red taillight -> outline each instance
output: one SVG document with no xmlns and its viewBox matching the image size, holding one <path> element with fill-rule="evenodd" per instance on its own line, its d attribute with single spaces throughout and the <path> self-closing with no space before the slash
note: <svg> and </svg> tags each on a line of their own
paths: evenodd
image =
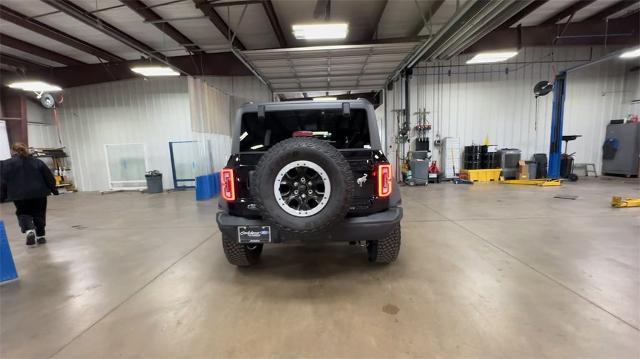
<svg viewBox="0 0 640 359">
<path fill-rule="evenodd" d="M 313 137 L 313 131 L 295 131 L 294 133 L 293 131 L 292 137 Z"/>
<path fill-rule="evenodd" d="M 224 168 L 221 172 L 220 178 L 221 186 L 221 192 L 223 199 L 230 202 L 235 201 L 236 197 L 235 192 L 234 173 L 233 169 L 229 168 Z"/>
<path fill-rule="evenodd" d="M 392 179 L 391 164 L 382 164 L 378 166 L 377 170 L 378 176 L 378 197 L 387 197 L 391 194 L 392 190 Z"/>
</svg>

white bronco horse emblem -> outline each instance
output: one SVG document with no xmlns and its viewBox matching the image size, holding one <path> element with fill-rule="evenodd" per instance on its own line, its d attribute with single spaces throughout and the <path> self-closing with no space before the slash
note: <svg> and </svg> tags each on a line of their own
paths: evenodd
<svg viewBox="0 0 640 359">
<path fill-rule="evenodd" d="M 367 181 L 367 176 L 368 176 L 365 172 L 362 177 L 358 178 L 356 182 L 361 188 L 366 181 Z"/>
</svg>

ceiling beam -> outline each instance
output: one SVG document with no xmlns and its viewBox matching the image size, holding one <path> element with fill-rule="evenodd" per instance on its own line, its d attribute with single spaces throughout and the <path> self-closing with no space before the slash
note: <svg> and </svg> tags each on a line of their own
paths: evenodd
<svg viewBox="0 0 640 359">
<path fill-rule="evenodd" d="M 563 19 L 564 19 L 580 10 L 596 1 L 594 0 L 579 0 L 574 3 L 566 8 L 557 13 L 544 21 L 541 25 L 552 25 Z"/>
<path fill-rule="evenodd" d="M 124 61 L 124 59 L 81 40 L 36 20 L 30 18 L 5 6 L 0 5 L 0 18 L 37 33 L 64 44 L 100 58 L 107 61 Z"/>
<path fill-rule="evenodd" d="M 378 14 L 377 13 L 376 19 L 373 25 L 369 39 L 373 40 L 377 37 L 378 33 L 379 25 L 386 8 L 388 4 L 388 0 L 383 0 L 383 3 Z"/>
<path fill-rule="evenodd" d="M 68 0 L 40 0 L 43 2 L 55 8 L 102 33 L 113 38 L 134 49 L 144 55 L 159 62 L 176 69 L 180 72 L 187 74 L 182 69 L 175 66 L 170 63 L 165 56 L 148 45 L 125 33 L 116 27 L 102 20 L 94 15 Z"/>
<path fill-rule="evenodd" d="M 627 8 L 638 3 L 638 0 L 624 0 L 617 2 L 610 6 L 588 17 L 585 21 L 596 20 L 604 20 L 609 16 L 614 14 Z"/>
<path fill-rule="evenodd" d="M 27 71 L 27 76 L 41 79 L 48 82 L 54 83 L 64 88 L 94 84 L 126 79 L 142 78 L 130 70 L 130 66 L 137 61 L 126 61 L 124 62 L 110 62 L 102 64 L 87 64 L 78 66 L 54 67 Z M 186 72 L 200 75 L 221 76 L 250 76 L 251 72 L 230 52 L 222 53 L 204 53 L 169 57 L 170 62 L 177 67 L 182 69 Z M 0 58 L 0 62 L 5 57 L 4 53 Z"/>
<path fill-rule="evenodd" d="M 275 34 L 278 40 L 280 47 L 287 47 L 287 43 L 274 8 L 271 0 L 265 0 L 261 2 L 266 13 Z"/>
<path fill-rule="evenodd" d="M 640 43 L 640 29 L 638 25 L 640 21 L 640 13 L 628 17 L 611 19 L 607 22 L 603 21 L 583 21 L 572 23 L 562 35 L 558 37 L 557 25 L 544 25 L 524 27 L 512 28 L 499 29 L 489 34 L 468 48 L 465 52 L 471 53 L 509 48 L 515 48 L 520 44 L 524 47 L 548 47 L 553 45 L 558 46 L 596 46 L 606 44 L 610 45 L 633 46 Z M 608 36 L 604 38 L 605 30 Z"/>
<path fill-rule="evenodd" d="M 0 33 L 0 45 L 6 46 L 23 52 L 29 53 L 42 58 L 68 66 L 81 65 L 86 64 L 83 62 L 72 58 L 49 50 L 27 42 L 21 40 L 2 33 Z"/>
<path fill-rule="evenodd" d="M 239 1 L 231 1 L 221 2 L 219 1 L 215 2 L 211 2 L 210 0 L 210 5 L 213 7 L 221 7 L 238 6 L 243 5 L 256 4 L 263 3 L 264 0 L 241 0 Z"/>
<path fill-rule="evenodd" d="M 535 10 L 541 6 L 548 2 L 548 0 L 535 0 L 530 4 L 518 13 L 501 25 L 501 28 L 508 28 L 518 23 L 519 22 Z"/>
<path fill-rule="evenodd" d="M 346 90 L 347 94 L 331 95 L 331 97 L 335 97 L 339 100 L 347 100 L 366 99 L 374 105 L 374 107 L 378 107 L 375 105 L 379 105 L 379 98 L 377 95 L 377 91 L 362 92 L 356 93 L 352 93 L 352 91 L 347 91 Z M 309 93 L 303 91 L 303 97 L 287 97 L 283 95 L 282 102 L 307 101 L 312 100 L 312 97 L 309 97 Z"/>
<path fill-rule="evenodd" d="M 275 94 L 288 93 L 313 92 L 336 91 L 358 91 L 362 90 L 371 91 L 376 91 L 383 88 L 385 86 L 385 82 L 383 81 L 378 84 L 357 87 L 349 86 L 328 86 L 323 87 L 311 86 L 303 86 L 302 91 L 299 87 L 291 88 L 274 88 L 273 91 Z"/>
<path fill-rule="evenodd" d="M 11 55 L 5 54 L 0 54 L 0 64 L 8 65 L 9 66 L 22 69 L 24 71 L 41 71 L 49 69 L 50 67 L 30 61 L 19 58 Z"/>
<path fill-rule="evenodd" d="M 280 77 L 272 76 L 268 77 L 270 82 L 275 86 L 281 83 L 291 83 L 300 80 L 317 80 L 321 81 L 331 77 L 332 80 L 337 79 L 350 79 L 354 78 L 363 77 L 369 79 L 373 78 L 384 80 L 389 73 L 387 70 L 386 72 L 382 72 L 364 73 L 360 72 L 343 74 L 337 75 L 327 73 L 320 75 L 300 75 L 296 77 L 289 75 Z"/>
<path fill-rule="evenodd" d="M 246 50 L 246 48 L 238 38 L 233 36 L 232 32 L 229 27 L 207 0 L 193 0 L 195 6 L 207 16 L 211 22 L 226 39 L 230 41 L 233 39 L 232 46 L 240 50 Z"/>
<path fill-rule="evenodd" d="M 435 0 L 430 2 L 429 6 L 425 9 L 423 13 L 420 17 L 420 23 L 415 26 L 412 33 L 413 36 L 418 36 L 422 29 L 428 25 L 430 21 L 433 16 L 443 4 L 445 0 Z"/>
<path fill-rule="evenodd" d="M 173 1 L 168 1 L 151 5 L 145 7 L 149 9 L 166 6 L 185 1 L 188 0 L 171 0 Z M 120 4 L 102 8 L 100 8 L 90 11 L 93 14 L 97 13 L 111 10 L 124 7 L 124 4 Z M 60 13 L 62 12 L 58 10 L 53 11 L 30 17 L 33 19 L 48 16 Z"/>
<path fill-rule="evenodd" d="M 424 60 L 429 61 L 435 59 L 444 58 L 443 54 L 461 51 L 459 47 L 467 47 L 472 43 L 483 37 L 488 33 L 497 28 L 506 20 L 528 5 L 531 1 L 508 2 L 484 0 L 466 1 L 441 28 L 428 40 L 415 47 L 398 65 L 387 81 L 391 82 L 400 77 L 403 71 L 414 66 L 419 62 Z"/>
<path fill-rule="evenodd" d="M 195 43 L 169 23 L 158 23 L 153 22 L 151 24 L 161 31 L 180 45 L 185 47 L 190 53 L 199 53 L 204 52 L 200 47 L 193 44 Z M 152 10 L 139 0 L 122 0 L 123 4 L 138 14 L 147 22 L 162 20 L 162 17 Z"/>
</svg>

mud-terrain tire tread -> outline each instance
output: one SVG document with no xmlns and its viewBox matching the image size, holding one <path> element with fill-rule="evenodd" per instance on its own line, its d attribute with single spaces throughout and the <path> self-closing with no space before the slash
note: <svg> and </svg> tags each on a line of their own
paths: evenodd
<svg viewBox="0 0 640 359">
<path fill-rule="evenodd" d="M 401 229 L 400 224 L 397 224 L 388 235 L 378 241 L 368 241 L 367 246 L 367 250 L 370 263 L 371 262 L 388 264 L 396 260 L 400 251 L 401 243 Z"/>
<path fill-rule="evenodd" d="M 309 141 L 309 138 L 290 138 L 278 143 L 265 153 L 257 164 L 254 177 L 251 182 L 251 192 L 256 204 L 262 215 L 264 220 L 275 225 L 281 230 L 294 234 L 307 234 L 321 231 L 335 224 L 339 221 L 344 219 L 348 211 L 354 190 L 354 181 L 352 171 L 348 162 L 340 152 L 334 147 L 319 140 L 315 140 Z M 267 180 L 265 176 L 267 172 L 262 168 L 271 163 L 274 158 L 290 151 L 294 151 L 304 147 L 313 147 L 330 157 L 331 161 L 337 165 L 338 170 L 342 177 L 341 180 L 345 187 L 345 197 L 339 209 L 328 218 L 322 225 L 306 230 L 293 229 L 282 225 L 277 221 L 269 211 L 265 210 L 263 199 L 258 188 L 259 184 Z M 320 213 L 326 210 L 326 206 Z"/>
<path fill-rule="evenodd" d="M 227 258 L 228 262 L 234 265 L 244 267 L 253 265 L 258 263 L 263 248 L 263 244 L 256 244 L 256 249 L 250 249 L 244 244 L 240 243 L 233 238 L 223 235 L 222 236 L 222 242 L 223 250 Z"/>
</svg>

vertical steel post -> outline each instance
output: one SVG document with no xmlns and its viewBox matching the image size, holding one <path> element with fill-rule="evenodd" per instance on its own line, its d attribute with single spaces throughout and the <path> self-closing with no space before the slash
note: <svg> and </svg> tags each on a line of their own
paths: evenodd
<svg viewBox="0 0 640 359">
<path fill-rule="evenodd" d="M 388 95 L 388 86 L 385 85 L 384 90 L 383 88 L 384 98 L 384 132 L 383 130 L 384 136 L 384 147 L 383 152 L 386 156 L 388 149 L 388 143 L 387 136 L 388 138 L 387 127 L 388 123 L 387 114 L 388 110 L 389 112 Z"/>
<path fill-rule="evenodd" d="M 553 88 L 553 100 L 552 117 L 550 139 L 549 161 L 548 176 L 550 178 L 560 178 L 560 176 L 562 145 L 563 125 L 564 105 L 566 93 L 566 72 L 563 71 L 556 76 Z"/>
</svg>

